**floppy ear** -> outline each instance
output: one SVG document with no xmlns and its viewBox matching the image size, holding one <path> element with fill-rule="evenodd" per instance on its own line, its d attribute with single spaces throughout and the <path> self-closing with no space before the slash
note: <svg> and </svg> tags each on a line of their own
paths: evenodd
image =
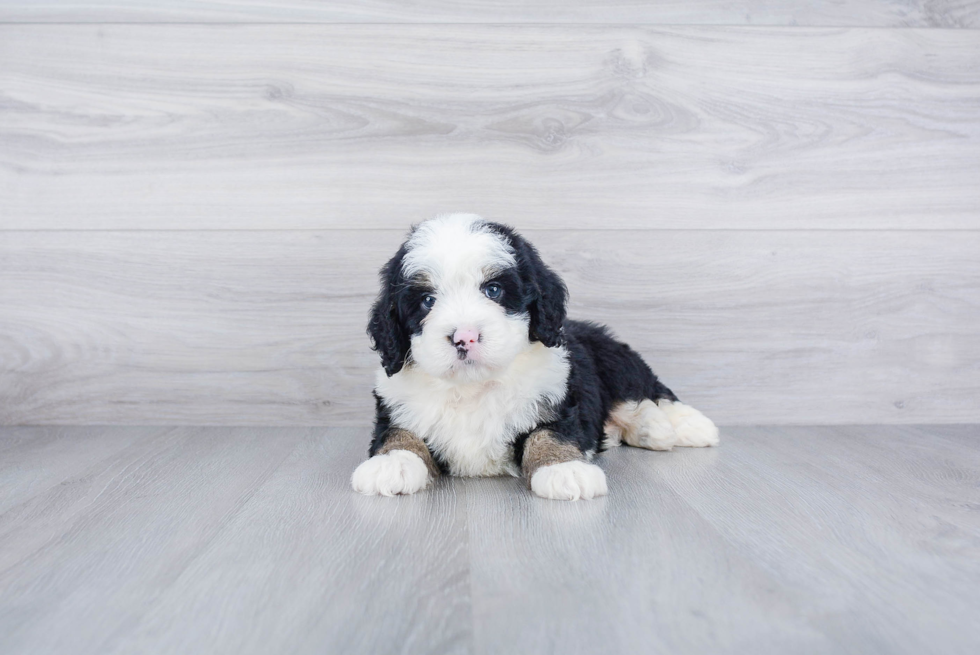
<svg viewBox="0 0 980 655">
<path fill-rule="evenodd" d="M 367 331 L 372 340 L 372 348 L 379 353 L 387 376 L 390 377 L 401 370 L 405 362 L 410 346 L 410 337 L 400 318 L 397 306 L 397 293 L 402 283 L 401 266 L 406 249 L 403 245 L 396 254 L 380 271 L 381 291 L 372 308 Z"/>
<path fill-rule="evenodd" d="M 564 344 L 562 324 L 566 316 L 567 289 L 561 278 L 542 261 L 536 249 L 516 233 L 512 237 L 519 270 L 523 281 L 530 291 L 530 300 L 528 308 L 530 318 L 529 335 L 532 341 L 536 340 L 548 347 L 555 347 Z"/>
</svg>

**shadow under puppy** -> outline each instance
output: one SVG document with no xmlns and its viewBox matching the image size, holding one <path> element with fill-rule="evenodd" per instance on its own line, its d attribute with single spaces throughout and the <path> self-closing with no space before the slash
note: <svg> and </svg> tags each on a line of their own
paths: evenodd
<svg viewBox="0 0 980 655">
<path fill-rule="evenodd" d="M 565 319 L 567 291 L 561 279 L 542 262 L 535 248 L 510 228 L 470 214 L 448 214 L 415 226 L 402 246 L 380 272 L 382 288 L 372 310 L 368 331 L 382 360 L 375 387 L 376 421 L 368 458 L 352 475 L 353 490 L 366 494 L 410 494 L 425 488 L 435 476 L 445 473 L 461 476 L 523 475 L 537 496 L 568 500 L 587 499 L 608 493 L 604 471 L 590 461 L 597 453 L 621 443 L 656 450 L 669 450 L 674 446 L 704 447 L 718 444 L 718 430 L 706 416 L 679 401 L 632 348 L 615 340 L 602 325 Z"/>
</svg>

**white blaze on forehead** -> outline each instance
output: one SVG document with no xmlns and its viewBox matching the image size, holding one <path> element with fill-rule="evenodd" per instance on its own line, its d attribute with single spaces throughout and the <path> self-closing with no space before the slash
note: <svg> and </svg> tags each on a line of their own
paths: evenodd
<svg viewBox="0 0 980 655">
<path fill-rule="evenodd" d="M 492 231 L 480 217 L 474 214 L 451 214 L 434 218 L 421 223 L 411 235 L 407 245 L 407 252 L 403 260 L 403 274 L 408 278 L 420 273 L 428 274 L 436 285 L 461 278 L 479 278 L 486 269 L 500 270 L 516 265 L 516 260 L 511 247 L 502 236 Z"/>
</svg>

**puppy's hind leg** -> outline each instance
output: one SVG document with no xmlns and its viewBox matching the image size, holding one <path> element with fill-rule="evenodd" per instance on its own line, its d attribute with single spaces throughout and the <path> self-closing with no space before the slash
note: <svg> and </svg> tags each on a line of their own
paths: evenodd
<svg viewBox="0 0 980 655">
<path fill-rule="evenodd" d="M 607 418 L 604 431 L 607 440 L 606 447 L 618 445 L 620 441 L 631 446 L 655 450 L 670 451 L 674 445 L 679 445 L 679 436 L 668 414 L 656 403 L 649 399 L 623 401 L 613 406 Z"/>
<path fill-rule="evenodd" d="M 605 447 L 613 446 L 623 442 L 629 445 L 656 450 L 670 450 L 675 446 L 701 447 L 718 444 L 718 432 L 713 423 L 698 411 L 678 401 L 676 395 L 661 382 L 637 352 L 614 339 L 606 332 L 599 330 L 591 333 L 592 347 L 597 355 L 597 373 L 606 391 L 617 400 L 610 409 L 605 425 Z"/>
</svg>

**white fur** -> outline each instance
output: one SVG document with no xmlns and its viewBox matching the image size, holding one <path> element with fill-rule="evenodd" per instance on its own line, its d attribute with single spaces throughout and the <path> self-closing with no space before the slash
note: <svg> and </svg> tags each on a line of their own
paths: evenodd
<svg viewBox="0 0 980 655">
<path fill-rule="evenodd" d="M 431 276 L 436 285 L 455 282 L 462 278 L 469 278 L 484 267 L 490 267 L 498 270 L 514 266 L 517 260 L 509 244 L 488 228 L 481 217 L 475 214 L 456 213 L 438 216 L 419 224 L 412 233 L 406 245 L 407 251 L 403 261 L 403 274 L 409 278 L 420 272 Z"/>
<path fill-rule="evenodd" d="M 513 460 L 512 443 L 516 435 L 534 428 L 541 418 L 544 404 L 561 402 L 565 397 L 569 365 L 565 349 L 551 348 L 531 343 L 507 366 L 483 380 L 462 382 L 452 378 L 434 377 L 416 367 L 406 367 L 389 379 L 381 369 L 376 375 L 376 391 L 390 409 L 393 423 L 422 437 L 433 452 L 442 457 L 452 474 L 465 476 L 520 475 L 519 469 Z"/>
<path fill-rule="evenodd" d="M 651 399 L 640 401 L 628 401 L 617 404 L 610 412 L 604 427 L 607 447 L 614 447 L 624 442 L 632 446 L 658 450 L 671 450 L 674 446 L 689 447 L 700 447 L 713 446 L 719 444 L 719 432 L 713 422 L 697 410 L 683 403 L 661 399 L 655 403 Z"/>
<path fill-rule="evenodd" d="M 714 446 L 719 443 L 719 432 L 714 423 L 699 411 L 683 403 L 662 399 L 658 401 L 658 405 L 667 415 L 677 434 L 678 439 L 675 445 L 687 447 L 701 447 Z"/>
<path fill-rule="evenodd" d="M 652 400 L 646 399 L 640 401 L 627 401 L 617 404 L 610 412 L 604 427 L 608 447 L 618 446 L 621 440 L 631 446 L 657 450 L 671 450 L 673 446 L 678 444 L 678 436 L 668 414 Z"/>
<path fill-rule="evenodd" d="M 580 460 L 539 467 L 532 476 L 530 481 L 532 492 L 543 498 L 561 500 L 591 499 L 608 493 L 604 471 L 596 465 Z"/>
<path fill-rule="evenodd" d="M 428 486 L 430 480 L 427 467 L 421 458 L 414 453 L 404 450 L 393 450 L 388 453 L 374 456 L 359 465 L 352 475 L 351 483 L 354 490 L 365 495 L 375 495 L 392 496 L 398 494 L 412 494 Z"/>
</svg>

